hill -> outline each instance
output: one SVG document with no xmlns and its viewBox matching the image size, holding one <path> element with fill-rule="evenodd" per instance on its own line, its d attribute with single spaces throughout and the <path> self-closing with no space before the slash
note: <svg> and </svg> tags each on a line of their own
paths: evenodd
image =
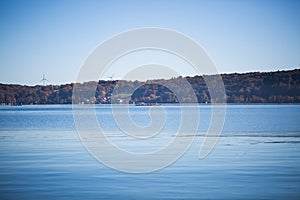
<svg viewBox="0 0 300 200">
<path fill-rule="evenodd" d="M 98 104 L 143 102 L 148 103 L 177 103 L 178 100 L 171 90 L 163 86 L 154 80 L 145 82 L 133 81 L 105 81 L 101 80 L 97 82 L 76 83 L 60 85 L 34 86 L 27 86 L 11 84 L 0 84 L 0 104 L 7 105 L 47 104 L 72 104 L 72 97 L 73 87 L 78 86 L 84 92 L 77 99 L 77 103 L 96 103 Z M 228 103 L 300 103 L 300 68 L 295 70 L 271 72 L 257 72 L 238 74 L 239 73 L 225 74 L 221 75 L 223 80 L 226 92 L 226 99 Z M 211 103 L 211 99 L 206 85 L 203 76 L 185 77 L 191 85 L 197 97 L 197 103 Z M 163 80 L 168 84 L 178 86 L 178 91 L 184 94 L 186 88 L 180 88 L 183 77 L 178 77 L 167 80 Z M 195 102 L 188 94 L 184 96 L 183 102 Z M 113 94 L 116 84 L 118 88 L 114 91 L 122 91 L 122 94 Z M 129 92 L 136 88 L 133 94 Z M 94 94 L 87 96 L 83 94 Z M 213 78 L 213 75 L 207 77 Z"/>
</svg>

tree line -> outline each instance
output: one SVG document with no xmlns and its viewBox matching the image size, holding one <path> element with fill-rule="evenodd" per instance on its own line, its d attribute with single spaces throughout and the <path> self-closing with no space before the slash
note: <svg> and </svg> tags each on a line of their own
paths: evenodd
<svg viewBox="0 0 300 200">
<path fill-rule="evenodd" d="M 205 76 L 184 77 L 179 77 L 166 80 L 152 80 L 144 82 L 138 81 L 127 81 L 123 80 L 107 81 L 101 80 L 97 82 L 93 81 L 82 83 L 75 83 L 60 85 L 49 85 L 43 86 L 41 85 L 31 86 L 11 84 L 0 84 L 0 104 L 5 105 L 53 104 L 71 104 L 71 102 L 89 104 L 93 103 L 98 104 L 123 103 L 173 103 L 184 102 L 203 103 L 218 102 L 218 100 L 210 98 L 209 90 L 205 81 L 208 78 L 213 80 L 215 75 L 203 75 Z M 227 103 L 300 103 L 300 68 L 295 70 L 271 72 L 263 72 L 221 74 L 224 83 L 226 95 L 224 97 Z M 183 86 L 187 80 L 193 91 L 189 91 L 188 88 Z M 176 94 L 169 87 L 176 88 Z M 193 98 L 193 93 L 196 98 Z M 77 91 L 75 95 L 74 91 Z"/>
</svg>

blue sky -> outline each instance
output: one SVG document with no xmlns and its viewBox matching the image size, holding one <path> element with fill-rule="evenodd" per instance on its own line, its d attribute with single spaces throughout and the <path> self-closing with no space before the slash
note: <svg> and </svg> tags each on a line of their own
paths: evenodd
<svg viewBox="0 0 300 200">
<path fill-rule="evenodd" d="M 102 42 L 114 35 L 132 29 L 144 27 L 155 27 L 166 28 L 178 31 L 191 37 L 205 49 L 221 73 L 256 71 L 274 71 L 288 69 L 300 68 L 300 1 L 237 1 L 188 1 L 165 0 L 131 1 L 112 1 L 54 0 L 32 1 L 0 0 L 0 23 L 1 27 L 0 48 L 0 65 L 1 69 L 0 78 L 0 83 L 13 83 L 33 85 L 38 84 L 44 72 L 52 84 L 57 84 L 73 82 L 76 78 L 81 65 L 93 49 Z"/>
</svg>

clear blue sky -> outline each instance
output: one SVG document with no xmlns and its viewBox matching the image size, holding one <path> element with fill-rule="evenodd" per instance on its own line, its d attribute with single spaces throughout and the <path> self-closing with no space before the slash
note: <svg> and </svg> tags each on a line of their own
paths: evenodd
<svg viewBox="0 0 300 200">
<path fill-rule="evenodd" d="M 0 23 L 1 27 L 0 48 L 0 65 L 1 69 L 0 78 L 0 83 L 14 83 L 34 85 L 38 83 L 44 72 L 52 84 L 70 83 L 75 80 L 81 64 L 89 54 L 97 45 L 111 36 L 130 29 L 144 27 L 158 27 L 172 29 L 188 35 L 204 47 L 217 66 L 219 71 L 223 73 L 257 71 L 269 71 L 300 68 L 300 1 L 260 1 L 244 1 L 240 0 L 232 1 L 204 1 L 198 0 L 194 1 L 158 0 L 121 1 L 61 0 L 38 0 L 34 1 L 28 0 L 0 0 Z"/>
</svg>

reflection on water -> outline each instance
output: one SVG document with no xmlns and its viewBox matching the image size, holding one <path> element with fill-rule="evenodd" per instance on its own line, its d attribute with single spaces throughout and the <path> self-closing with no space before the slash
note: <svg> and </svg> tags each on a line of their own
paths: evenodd
<svg viewBox="0 0 300 200">
<path fill-rule="evenodd" d="M 300 111 L 300 105 L 279 105 L 241 106 L 235 105 L 227 107 L 227 115 L 224 131 L 217 145 L 210 155 L 202 160 L 198 159 L 199 150 L 209 124 L 210 106 L 200 106 L 200 127 L 193 145 L 179 160 L 172 165 L 160 171 L 146 174 L 131 174 L 119 172 L 108 168 L 98 162 L 85 150 L 77 136 L 70 106 L 40 106 L 0 107 L 0 199 L 147 199 L 239 199 L 243 198 L 250 199 L 300 199 L 300 127 L 299 123 Z M 111 140 L 124 148 L 139 152 L 147 152 L 158 144 L 175 136 L 176 127 L 181 110 L 176 106 L 167 106 L 166 111 L 168 115 L 165 133 L 154 140 L 148 147 L 136 140 L 128 141 L 124 135 L 118 131 L 108 106 L 97 106 L 96 111 L 99 122 Z M 149 108 L 137 107 L 131 107 L 131 114 L 142 124 L 147 124 L 147 114 Z M 125 110 L 121 107 L 120 112 Z M 185 137 L 189 137 L 188 132 Z"/>
</svg>

